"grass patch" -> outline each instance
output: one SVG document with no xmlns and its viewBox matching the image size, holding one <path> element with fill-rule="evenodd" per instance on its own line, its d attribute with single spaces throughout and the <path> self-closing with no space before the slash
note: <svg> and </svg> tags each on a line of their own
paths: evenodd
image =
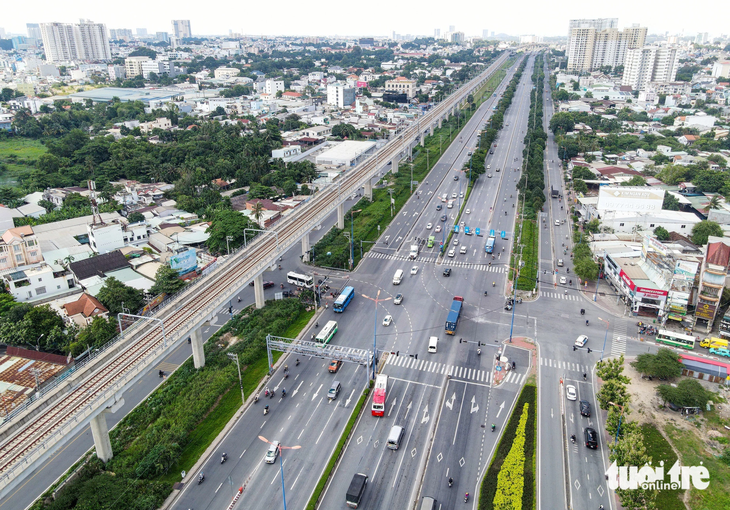
<svg viewBox="0 0 730 510">
<path fill-rule="evenodd" d="M 531 291 L 535 286 L 537 274 L 539 258 L 539 249 L 538 236 L 539 228 L 537 222 L 533 220 L 524 219 L 517 227 L 522 229 L 519 238 L 515 236 L 511 260 L 510 267 L 514 268 L 518 260 L 522 260 L 525 264 L 520 271 L 517 283 L 517 290 Z M 510 272 L 510 279 L 514 279 L 514 274 L 512 270 Z"/>
<path fill-rule="evenodd" d="M 366 388 L 355 406 L 351 415 L 333 453 L 322 474 L 306 507 L 306 510 L 315 510 L 317 504 L 326 484 L 334 469 L 335 465 L 343 450 L 345 443 L 349 437 L 354 426 L 368 398 L 370 389 Z"/>
<path fill-rule="evenodd" d="M 657 428 L 652 424 L 645 424 L 640 427 L 644 440 L 643 444 L 646 448 L 647 453 L 652 459 L 654 467 L 659 466 L 660 461 L 664 461 L 664 465 L 665 473 L 673 466 L 677 459 L 677 456 L 671 446 Z M 656 508 L 664 510 L 684 510 L 685 508 L 683 501 L 682 501 L 684 490 L 664 490 L 658 491 L 656 501 L 655 499 Z"/>
<path fill-rule="evenodd" d="M 14 137 L 4 140 L 0 140 L 0 185 L 13 186 L 19 186 L 21 181 L 28 176 L 35 168 L 36 161 L 39 157 L 47 152 L 46 148 L 40 141 L 18 137 Z"/>
<path fill-rule="evenodd" d="M 707 453 L 706 446 L 694 433 L 689 433 L 670 424 L 665 424 L 664 430 L 673 445 L 679 453 L 683 466 L 699 466 L 701 462 L 708 470 L 710 475 L 708 488 L 704 490 L 690 489 L 689 508 L 696 510 L 707 510 L 726 509 L 730 508 L 730 467 L 720 459 Z"/>
<path fill-rule="evenodd" d="M 511 416 L 506 425 L 491 463 L 482 481 L 479 496 L 479 510 L 490 510 L 495 508 L 493 503 L 495 498 L 498 480 L 498 475 L 513 443 L 524 405 L 529 403 L 529 410 L 525 436 L 524 453 L 525 451 L 524 484 L 521 509 L 534 509 L 536 502 L 536 486 L 535 482 L 536 466 L 536 410 L 537 388 L 533 385 L 526 385 L 523 389 L 518 398 Z"/>
</svg>

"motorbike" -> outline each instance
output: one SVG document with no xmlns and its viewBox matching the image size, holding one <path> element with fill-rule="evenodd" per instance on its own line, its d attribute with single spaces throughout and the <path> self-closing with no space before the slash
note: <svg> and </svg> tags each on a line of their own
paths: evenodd
<svg viewBox="0 0 730 510">
<path fill-rule="evenodd" d="M 271 399 L 273 399 L 275 395 L 275 391 L 272 390 L 270 393 L 270 395 L 269 395 Z"/>
<path fill-rule="evenodd" d="M 160 378 L 164 378 L 164 373 L 161 369 L 159 372 L 159 376 Z"/>
<path fill-rule="evenodd" d="M 512 363 L 512 368 L 514 371 L 516 366 L 514 360 Z"/>
<path fill-rule="evenodd" d="M 464 502 L 467 503 L 469 498 L 469 493 L 466 493 L 464 498 Z"/>
<path fill-rule="evenodd" d="M 505 216 L 509 215 L 508 214 L 506 210 L 505 212 Z"/>
<path fill-rule="evenodd" d="M 298 366 L 300 362 L 301 361 L 297 358 L 295 362 L 295 366 Z"/>
<path fill-rule="evenodd" d="M 289 374 L 287 371 L 284 375 L 284 377 L 286 380 L 289 376 Z"/>
<path fill-rule="evenodd" d="M 487 297 L 488 293 L 485 289 L 484 294 L 485 297 L 486 295 Z"/>
<path fill-rule="evenodd" d="M 227 454 L 223 453 L 221 457 L 221 464 L 225 463 L 227 459 Z"/>
<path fill-rule="evenodd" d="M 496 428 L 495 424 L 492 424 L 491 427 L 491 431 L 494 432 Z"/>
<path fill-rule="evenodd" d="M 282 393 L 281 395 L 283 399 L 286 395 L 286 393 L 285 389 L 282 389 Z"/>
<path fill-rule="evenodd" d="M 452 487 L 453 483 L 453 479 L 451 478 L 449 478 L 448 482 L 448 486 L 451 487 Z"/>
<path fill-rule="evenodd" d="M 280 285 L 281 289 L 284 289 L 284 284 L 283 283 Z"/>
<path fill-rule="evenodd" d="M 269 405 L 266 405 L 264 408 L 263 414 L 266 415 L 268 414 L 269 410 Z"/>
<path fill-rule="evenodd" d="M 238 297 L 237 300 L 237 302 L 241 302 L 241 297 Z"/>
<path fill-rule="evenodd" d="M 586 326 L 590 325 L 589 324 L 589 320 L 586 320 Z"/>
<path fill-rule="evenodd" d="M 575 443 L 576 441 L 576 437 L 575 435 L 571 435 L 571 439 L 572 443 Z"/>
<path fill-rule="evenodd" d="M 477 351 L 477 355 L 480 356 L 481 354 L 481 349 L 478 349 Z"/>
<path fill-rule="evenodd" d="M 204 474 L 201 473 L 198 479 L 198 484 L 200 484 L 204 481 L 205 477 Z"/>
<path fill-rule="evenodd" d="M 278 267 L 279 270 L 283 269 L 282 268 L 281 264 L 279 264 Z"/>
<path fill-rule="evenodd" d="M 258 402 L 259 398 L 258 395 L 255 395 L 254 398 L 253 403 L 254 401 L 254 404 Z"/>
</svg>

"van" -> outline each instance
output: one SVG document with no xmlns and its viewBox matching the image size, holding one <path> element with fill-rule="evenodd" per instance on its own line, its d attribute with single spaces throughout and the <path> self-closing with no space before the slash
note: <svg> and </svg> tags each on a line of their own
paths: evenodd
<svg viewBox="0 0 730 510">
<path fill-rule="evenodd" d="M 426 496 L 424 498 L 423 496 L 421 507 L 420 505 L 420 510 L 436 510 L 437 506 L 436 505 L 436 500 L 433 498 Z"/>
<path fill-rule="evenodd" d="M 700 346 L 706 348 L 728 348 L 729 343 L 728 340 L 722 339 L 715 337 L 708 337 L 700 342 Z"/>
<path fill-rule="evenodd" d="M 368 483 L 368 475 L 361 473 L 356 473 L 353 477 L 346 494 L 346 505 L 351 508 L 358 508 L 358 507 L 362 500 L 363 495 Z"/>
<path fill-rule="evenodd" d="M 398 286 L 401 282 L 403 278 L 404 272 L 402 269 L 398 269 L 395 273 L 394 277 L 393 278 L 393 284 Z"/>
<path fill-rule="evenodd" d="M 269 447 L 265 457 L 265 463 L 273 464 L 276 460 L 279 452 L 279 441 L 272 441 Z"/>
<path fill-rule="evenodd" d="M 339 394 L 341 390 L 341 383 L 338 381 L 333 381 L 332 385 L 327 394 L 329 401 L 335 400 Z"/>
<path fill-rule="evenodd" d="M 431 353 L 436 353 L 437 351 L 438 338 L 435 336 L 431 336 L 429 340 L 428 347 L 428 352 Z"/>
<path fill-rule="evenodd" d="M 398 450 L 404 435 L 404 428 L 400 426 L 394 425 L 391 429 L 387 441 L 387 448 L 394 450 Z"/>
</svg>

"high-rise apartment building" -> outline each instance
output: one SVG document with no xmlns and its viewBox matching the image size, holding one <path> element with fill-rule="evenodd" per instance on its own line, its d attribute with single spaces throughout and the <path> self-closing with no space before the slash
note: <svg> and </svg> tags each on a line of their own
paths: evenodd
<svg viewBox="0 0 730 510">
<path fill-rule="evenodd" d="M 452 33 L 455 31 L 455 27 L 454 25 L 450 25 L 449 28 L 449 32 Z"/>
<path fill-rule="evenodd" d="M 482 34 L 482 38 L 484 39 L 488 39 L 489 37 L 489 30 L 487 29 L 483 29 Z"/>
<path fill-rule="evenodd" d="M 191 38 L 192 36 L 190 20 L 172 20 L 172 30 L 174 34 L 175 38 L 179 40 L 185 38 Z"/>
<path fill-rule="evenodd" d="M 327 84 L 327 103 L 340 108 L 351 105 L 355 100 L 356 92 L 354 88 L 341 83 Z"/>
<path fill-rule="evenodd" d="M 464 43 L 465 39 L 465 34 L 462 32 L 452 32 L 451 35 L 451 42 L 460 44 Z"/>
<path fill-rule="evenodd" d="M 569 21 L 568 44 L 568 50 L 570 49 L 571 39 L 571 34 L 572 30 L 577 28 L 584 29 L 592 28 L 598 30 L 603 30 L 613 28 L 618 28 L 618 18 L 598 18 L 596 19 L 575 19 Z"/>
<path fill-rule="evenodd" d="M 111 54 L 105 25 L 82 20 L 80 24 L 52 23 L 41 23 L 40 28 L 47 62 L 60 62 L 72 60 L 111 60 Z"/>
<path fill-rule="evenodd" d="M 645 47 L 627 50 L 624 66 L 624 72 L 621 85 L 629 85 L 635 90 L 645 91 L 652 82 L 665 83 L 675 81 L 679 65 L 676 48 L 657 46 L 643 46 Z"/>
<path fill-rule="evenodd" d="M 568 59 L 567 68 L 568 72 L 578 72 L 598 69 L 604 66 L 614 67 L 623 64 L 627 49 L 641 48 L 644 44 L 647 32 L 645 27 L 632 26 L 621 31 L 612 26 L 608 28 L 595 28 L 615 23 L 616 19 L 601 19 L 599 20 L 572 20 L 567 51 Z M 596 22 L 591 25 L 591 21 Z"/>
<path fill-rule="evenodd" d="M 169 42 L 169 33 L 167 32 L 156 32 L 155 37 L 156 40 L 162 42 Z"/>
<path fill-rule="evenodd" d="M 435 29 L 434 30 L 434 37 L 436 40 L 440 39 L 441 35 L 441 30 L 437 28 Z"/>
<path fill-rule="evenodd" d="M 26 26 L 28 37 L 35 39 L 40 42 L 42 39 L 41 31 L 39 23 L 27 23 Z"/>
</svg>

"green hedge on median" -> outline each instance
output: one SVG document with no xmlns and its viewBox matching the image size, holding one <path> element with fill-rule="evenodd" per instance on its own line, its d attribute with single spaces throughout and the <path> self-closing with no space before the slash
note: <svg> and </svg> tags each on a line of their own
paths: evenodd
<svg viewBox="0 0 730 510">
<path fill-rule="evenodd" d="M 535 463 L 536 443 L 536 410 L 537 388 L 533 385 L 526 385 L 520 394 L 514 407 L 515 411 L 511 416 L 505 427 L 491 463 L 482 481 L 479 497 L 479 510 L 498 510 L 494 503 L 497 494 L 499 473 L 505 466 L 505 462 L 515 441 L 522 416 L 522 410 L 526 408 L 527 415 L 524 433 L 524 481 L 521 504 L 518 508 L 530 510 L 534 508 L 536 491 L 535 479 L 536 467 Z"/>
</svg>

